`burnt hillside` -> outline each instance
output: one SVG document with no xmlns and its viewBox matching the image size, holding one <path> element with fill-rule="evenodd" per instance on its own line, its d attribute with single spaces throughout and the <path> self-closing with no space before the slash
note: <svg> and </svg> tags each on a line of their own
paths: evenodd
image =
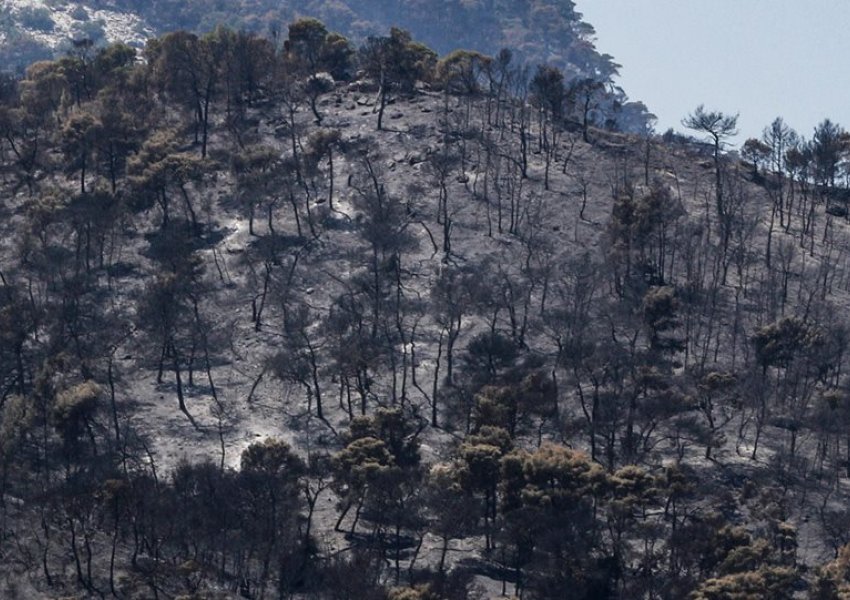
<svg viewBox="0 0 850 600">
<path fill-rule="evenodd" d="M 0 589 L 4 597 L 428 599 L 515 596 L 530 598 L 839 598 L 847 592 L 848 398 L 847 378 L 848 220 L 839 174 L 846 158 L 846 134 L 829 122 L 806 144 L 778 121 L 749 163 L 691 140 L 627 135 L 596 126 L 607 121 L 595 88 L 547 67 L 529 73 L 508 57 L 456 51 L 443 58 L 399 29 L 354 47 L 313 20 L 288 27 L 288 45 L 222 28 L 207 37 L 175 32 L 149 42 L 142 63 L 126 46 L 82 47 L 63 59 L 35 64 L 0 97 L 0 228 Z"/>
</svg>

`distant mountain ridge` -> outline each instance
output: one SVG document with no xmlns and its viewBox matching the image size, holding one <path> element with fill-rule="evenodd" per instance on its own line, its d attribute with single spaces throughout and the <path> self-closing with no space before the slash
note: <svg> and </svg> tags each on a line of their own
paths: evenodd
<svg viewBox="0 0 850 600">
<path fill-rule="evenodd" d="M 592 42 L 593 28 L 582 20 L 572 1 L 538 0 L 521 2 L 490 0 L 441 2 L 436 10 L 433 2 L 422 0 L 397 0 L 331 1 L 297 0 L 278 2 L 271 0 L 244 0 L 238 3 L 219 0 L 152 0 L 143 4 L 132 0 L 9 0 L 0 11 L 0 27 L 5 52 L 29 38 L 51 48 L 61 47 L 66 40 L 82 34 L 98 34 L 98 25 L 102 28 L 103 39 L 138 42 L 151 35 L 177 29 L 206 32 L 221 23 L 254 31 L 271 30 L 304 15 L 319 17 L 331 28 L 355 39 L 384 32 L 393 24 L 409 29 L 420 39 L 442 53 L 461 47 L 474 49 L 492 54 L 506 45 L 531 62 L 548 62 L 578 73 L 611 76 L 618 67 L 610 56 L 597 53 Z"/>
<path fill-rule="evenodd" d="M 7 0 L 0 9 L 0 70 L 13 70 L 65 51 L 73 39 L 88 38 L 98 43 L 120 41 L 141 47 L 148 37 L 179 29 L 200 32 L 212 30 L 219 24 L 272 34 L 299 16 L 313 16 L 325 22 L 329 27 L 359 42 L 370 35 L 383 34 L 392 26 L 403 27 L 441 54 L 463 47 L 493 55 L 507 46 L 521 59 L 532 65 L 546 63 L 561 68 L 568 77 L 593 77 L 608 82 L 615 76 L 619 67 L 610 55 L 598 52 L 593 44 L 594 28 L 584 21 L 571 0 L 450 0 L 438 3 L 431 0 L 200 0 L 152 0 L 141 3 L 135 0 Z"/>
</svg>

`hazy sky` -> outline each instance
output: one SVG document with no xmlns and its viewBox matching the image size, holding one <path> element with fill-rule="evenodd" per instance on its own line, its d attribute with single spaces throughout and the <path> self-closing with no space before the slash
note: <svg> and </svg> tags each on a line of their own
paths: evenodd
<svg viewBox="0 0 850 600">
<path fill-rule="evenodd" d="M 682 130 L 681 119 L 701 102 L 709 109 L 739 114 L 740 140 L 759 135 L 764 127 L 780 114 L 795 130 L 809 138 L 815 125 L 827 116 L 850 130 L 850 0 L 575 0 L 578 9 L 597 32 L 597 50 L 611 54 L 621 66 L 619 82 L 632 99 L 642 100 L 658 117 L 657 131 L 663 132 L 670 127 Z"/>
</svg>

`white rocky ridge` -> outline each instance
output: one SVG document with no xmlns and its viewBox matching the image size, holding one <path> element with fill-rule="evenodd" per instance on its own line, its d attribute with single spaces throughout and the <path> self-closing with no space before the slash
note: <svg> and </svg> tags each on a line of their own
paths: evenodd
<svg viewBox="0 0 850 600">
<path fill-rule="evenodd" d="M 68 2 L 61 0 L 5 0 L 4 12 L 8 11 L 15 31 L 25 34 L 42 44 L 54 50 L 59 49 L 70 41 L 87 37 L 91 38 L 94 31 L 101 30 L 106 42 L 121 42 L 136 46 L 142 46 L 147 39 L 155 35 L 155 31 L 136 13 L 92 8 L 77 2 Z M 28 23 L 28 16 L 40 13 L 49 16 L 53 23 L 51 28 Z M 0 28 L 0 45 L 6 41 L 8 33 Z"/>
</svg>

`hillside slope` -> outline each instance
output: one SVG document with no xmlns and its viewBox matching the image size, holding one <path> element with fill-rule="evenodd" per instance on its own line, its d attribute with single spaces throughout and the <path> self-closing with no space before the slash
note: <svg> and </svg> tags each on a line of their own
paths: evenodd
<svg viewBox="0 0 850 600">
<path fill-rule="evenodd" d="M 468 598 L 521 592 L 525 598 L 654 598 L 836 598 L 847 587 L 848 409 L 847 353 L 850 227 L 841 189 L 814 183 L 815 158 L 783 162 L 781 172 L 767 173 L 684 140 L 631 136 L 583 126 L 580 107 L 537 80 L 525 101 L 462 60 L 381 89 L 364 61 L 360 80 L 331 82 L 315 73 L 306 44 L 278 54 L 261 39 L 221 31 L 209 55 L 197 37 L 177 33 L 161 38 L 142 65 L 122 47 L 33 69 L 0 105 L 0 229 L 0 594 L 10 598 L 116 595 L 120 597 Z M 422 48 L 392 35 L 379 47 L 422 58 Z M 188 85 L 205 73 L 209 86 Z"/>
</svg>

